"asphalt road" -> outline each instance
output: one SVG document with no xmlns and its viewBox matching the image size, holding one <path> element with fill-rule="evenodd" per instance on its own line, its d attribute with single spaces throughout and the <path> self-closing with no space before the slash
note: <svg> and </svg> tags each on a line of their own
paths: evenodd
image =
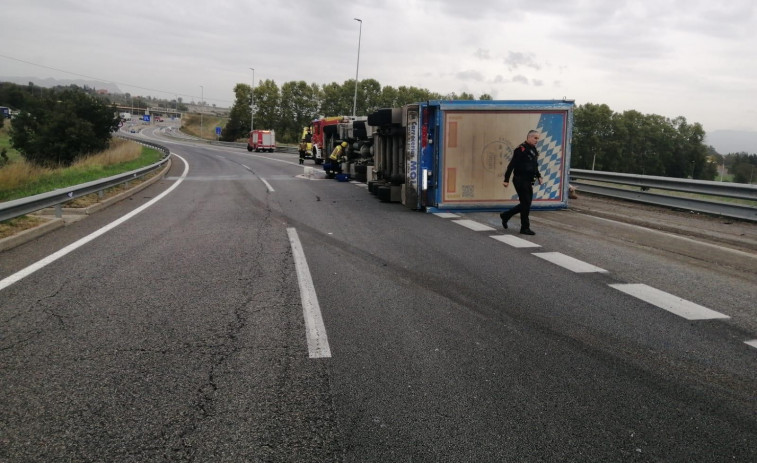
<svg viewBox="0 0 757 463">
<path fill-rule="evenodd" d="M 496 213 L 475 213 L 445 218 L 378 201 L 360 184 L 302 178 L 295 155 L 250 153 L 236 149 L 195 145 L 162 139 L 177 156 L 168 177 L 128 200 L 0 255 L 0 282 L 71 244 L 70 251 L 0 290 L 0 462 L 98 461 L 107 462 L 193 461 L 198 462 L 340 462 L 703 461 L 756 461 L 757 450 L 757 348 L 746 343 L 757 339 L 757 266 L 748 223 L 742 244 L 713 242 L 697 230 L 684 237 L 583 213 L 578 210 L 533 213 L 534 236 L 522 241 L 501 242 L 520 236 L 501 229 Z M 621 290 L 654 289 L 670 296 L 669 311 Z M 134 216 L 92 240 L 78 241 L 148 204 Z M 330 355 L 313 355 L 308 336 L 328 345 Z M 310 280 L 297 274 L 297 248 L 305 255 Z M 303 312 L 303 304 L 320 314 L 324 329 L 312 329 L 312 312 Z M 675 312 L 682 309 L 716 317 L 690 320 Z M 311 280 L 317 303 L 308 298 L 307 282 Z"/>
</svg>

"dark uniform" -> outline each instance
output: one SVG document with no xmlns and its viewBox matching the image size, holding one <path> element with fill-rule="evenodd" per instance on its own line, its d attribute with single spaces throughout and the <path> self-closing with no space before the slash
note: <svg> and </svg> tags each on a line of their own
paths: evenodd
<svg viewBox="0 0 757 463">
<path fill-rule="evenodd" d="M 504 228 L 507 228 L 507 221 L 516 214 L 520 213 L 521 217 L 521 228 L 520 232 L 526 234 L 533 234 L 530 229 L 529 214 L 533 196 L 533 185 L 536 179 L 541 179 L 541 175 L 538 169 L 538 152 L 535 146 L 525 142 L 514 150 L 512 158 L 505 172 L 504 181 L 509 182 L 511 174 L 514 174 L 513 179 L 513 184 L 518 195 L 519 200 L 519 204 L 507 211 L 500 214 Z"/>
</svg>

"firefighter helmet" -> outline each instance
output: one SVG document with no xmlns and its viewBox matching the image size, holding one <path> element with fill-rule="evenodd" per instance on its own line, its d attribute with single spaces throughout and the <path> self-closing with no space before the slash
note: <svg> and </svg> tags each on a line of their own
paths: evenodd
<svg viewBox="0 0 757 463">
<path fill-rule="evenodd" d="M 347 148 L 348 144 L 347 142 L 342 142 L 341 145 L 343 148 Z"/>
</svg>

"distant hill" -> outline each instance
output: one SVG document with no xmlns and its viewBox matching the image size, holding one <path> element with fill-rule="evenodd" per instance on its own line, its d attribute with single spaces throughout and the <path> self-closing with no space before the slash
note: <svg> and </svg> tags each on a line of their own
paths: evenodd
<svg viewBox="0 0 757 463">
<path fill-rule="evenodd" d="M 757 154 L 757 131 L 716 130 L 712 132 L 707 132 L 704 143 L 713 146 L 719 154 L 726 155 L 724 154 L 745 152 L 749 154 Z"/>
<path fill-rule="evenodd" d="M 90 81 L 82 79 L 59 79 L 49 78 L 27 77 L 6 77 L 0 76 L 0 82 L 8 82 L 20 85 L 28 85 L 30 81 L 35 85 L 45 88 L 51 88 L 57 86 L 64 86 L 75 85 L 81 87 L 85 87 L 94 88 L 98 90 L 106 90 L 111 94 L 118 94 L 123 93 L 118 86 L 114 83 L 95 81 Z"/>
</svg>

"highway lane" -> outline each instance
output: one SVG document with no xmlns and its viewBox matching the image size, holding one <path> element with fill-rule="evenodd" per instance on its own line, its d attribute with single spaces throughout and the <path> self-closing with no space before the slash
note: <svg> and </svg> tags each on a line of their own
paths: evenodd
<svg viewBox="0 0 757 463">
<path fill-rule="evenodd" d="M 755 408 L 757 350 L 744 343 L 754 332 L 754 286 L 748 278 L 622 240 L 602 239 L 560 224 L 557 213 L 537 214 L 538 235 L 528 240 L 541 248 L 515 248 L 490 237 L 509 233 L 470 230 L 449 219 L 406 210 L 399 205 L 380 203 L 359 185 L 297 178 L 302 171 L 291 154 L 254 155 L 241 150 L 164 142 L 189 162 L 189 174 L 171 194 L 122 225 L 0 293 L 3 332 L 0 387 L 13 393 L 3 398 L 1 456 L 9 461 L 99 460 L 108 461 L 607 461 L 632 458 L 638 461 L 750 461 L 757 455 Z M 2 256 L 0 279 L 129 212 L 179 181 L 183 166 L 176 161 L 168 178 L 134 198 Z M 312 275 L 331 348 L 330 358 L 309 359 L 297 279 L 287 232 L 296 229 Z M 614 289 L 609 285 L 644 282 L 732 317 L 727 319 L 689 321 Z M 533 254 L 559 251 L 607 271 L 577 274 Z M 495 228 L 497 215 L 478 213 L 463 217 Z M 710 286 L 730 289 L 719 295 Z"/>
</svg>

